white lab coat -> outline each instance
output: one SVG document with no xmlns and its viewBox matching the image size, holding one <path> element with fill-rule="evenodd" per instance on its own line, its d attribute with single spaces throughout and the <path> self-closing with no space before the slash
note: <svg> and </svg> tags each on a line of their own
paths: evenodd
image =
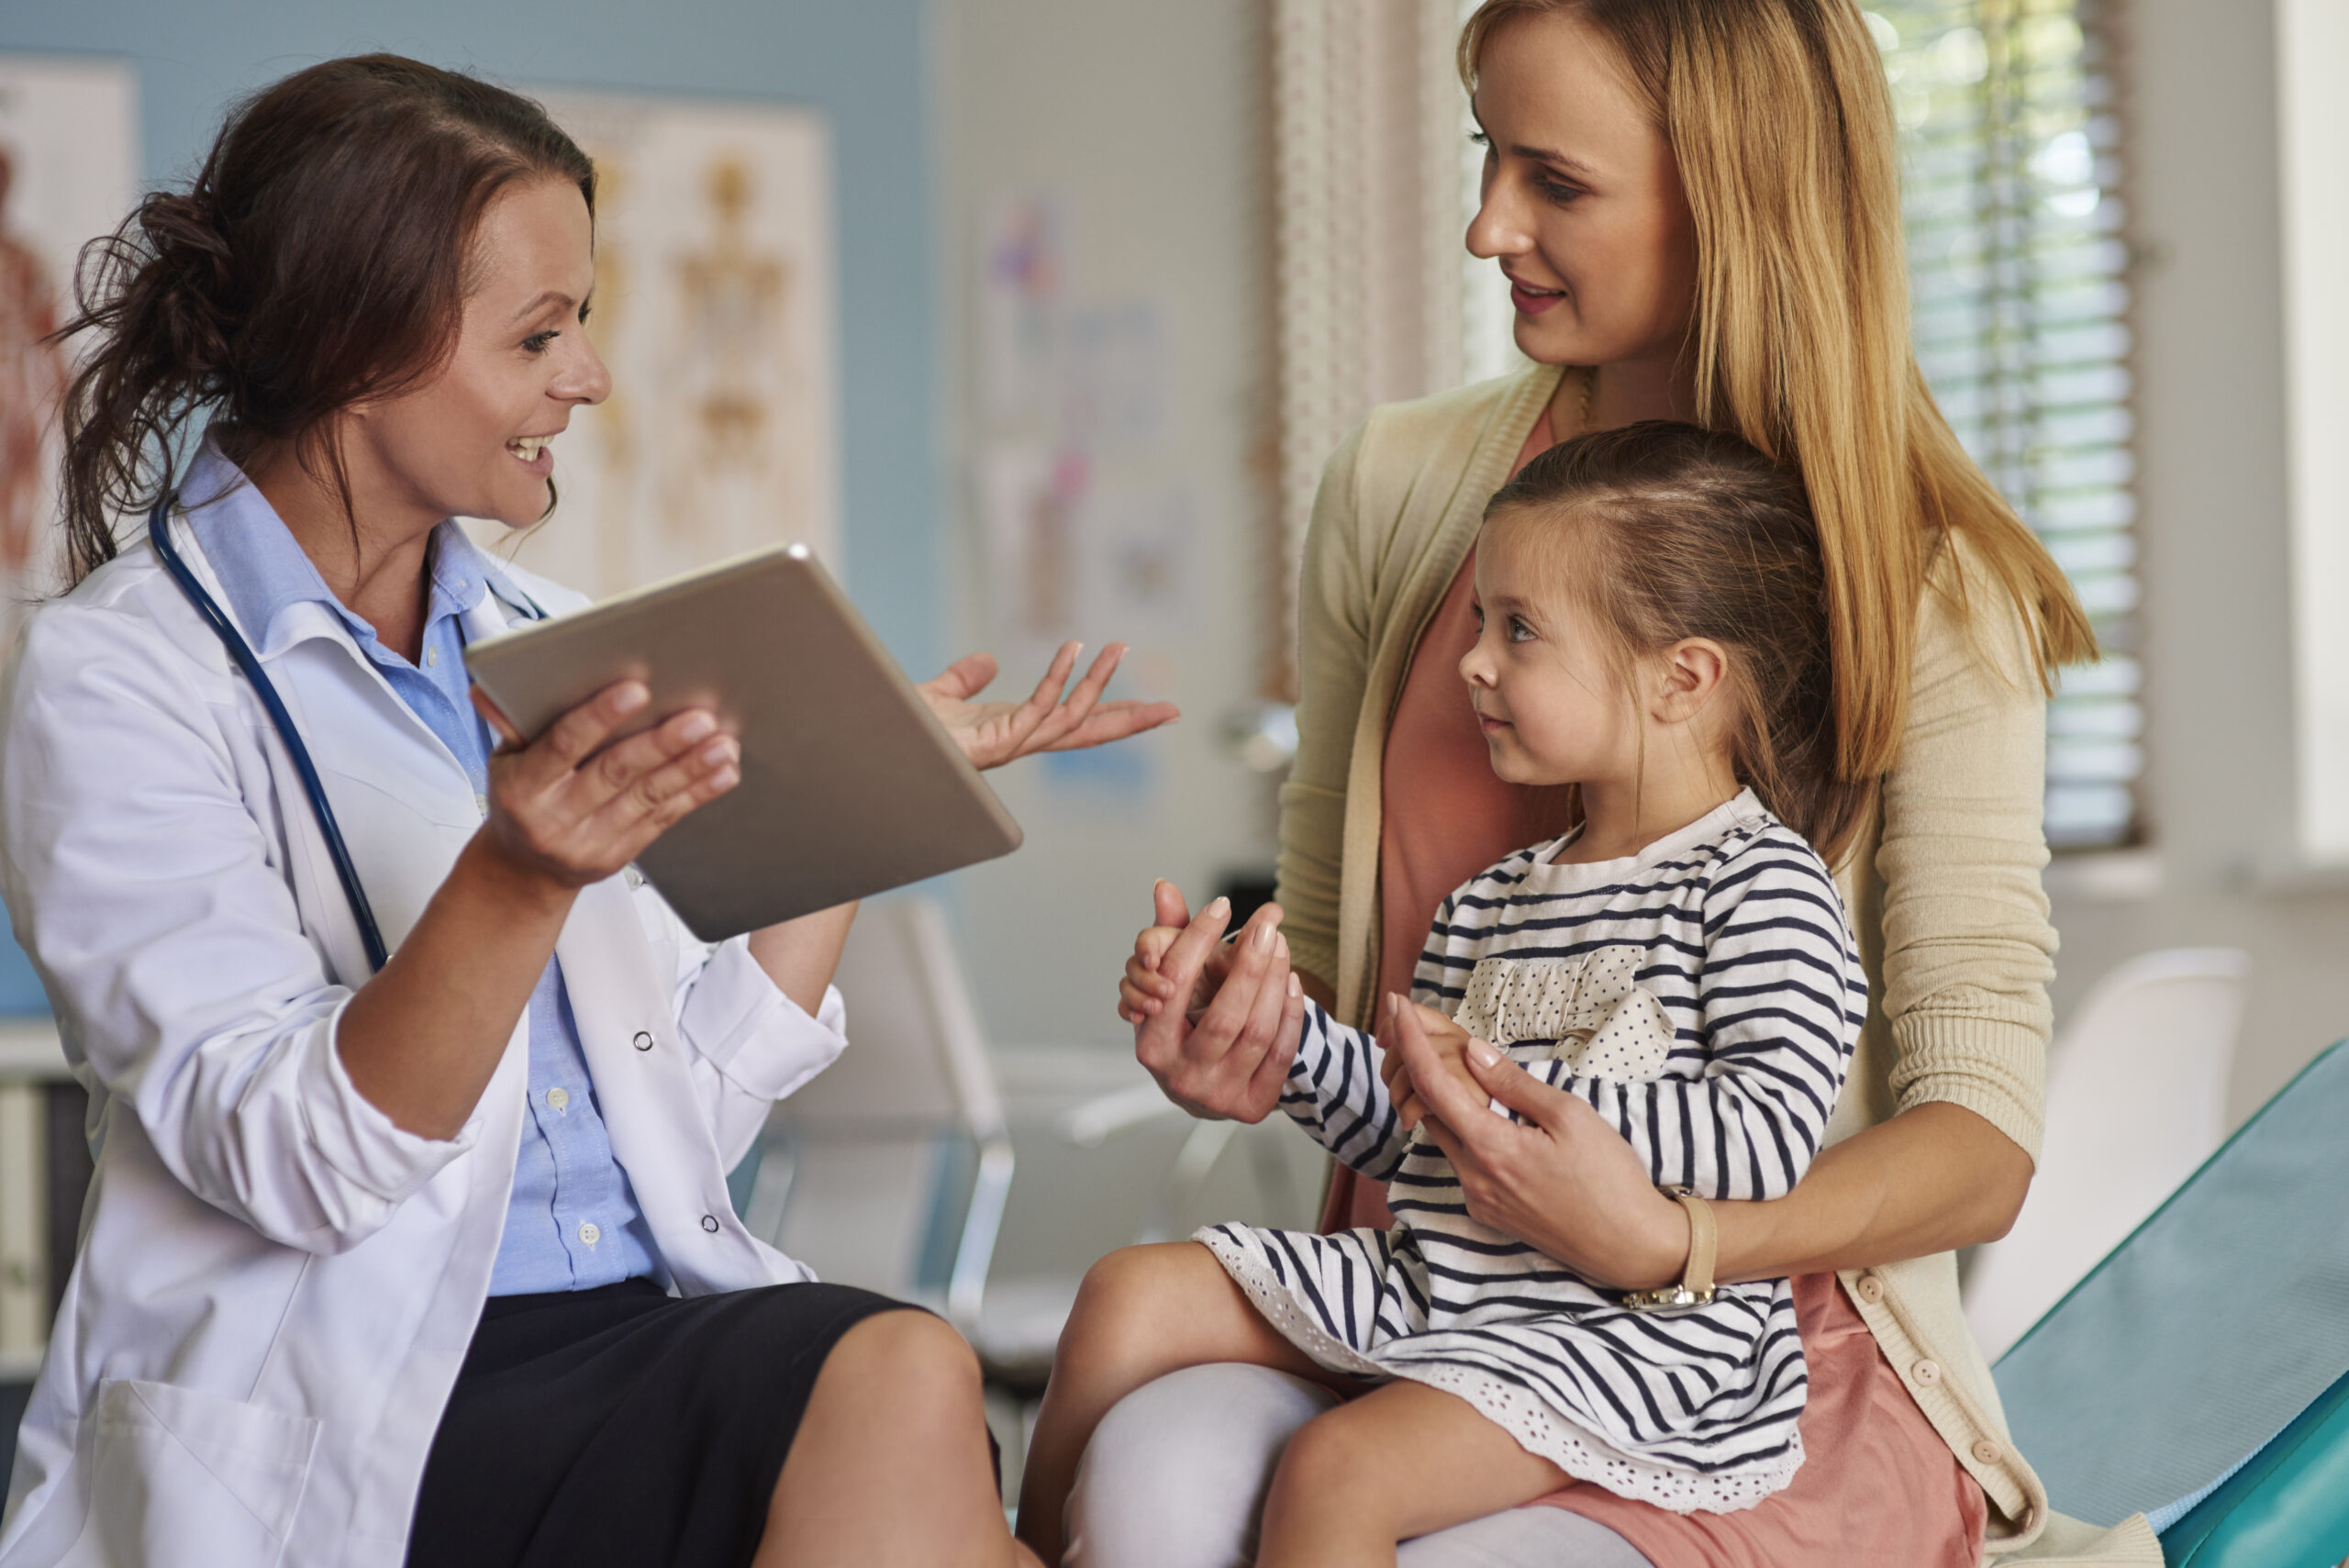
<svg viewBox="0 0 2349 1568">
<path fill-rule="evenodd" d="M 359 933 L 292 765 L 256 698 L 144 540 L 32 618 L 8 678 L 0 759 L 0 873 L 17 934 L 44 977 L 74 1072 L 90 1091 L 96 1171 L 77 1259 L 24 1426 L 0 1540 L 0 1565 L 399 1565 L 429 1446 L 480 1314 L 507 1210 L 525 1110 L 528 1019 L 518 1025 L 472 1118 L 446 1143 L 403 1132 L 354 1090 L 332 1043 L 341 1008 L 368 972 Z M 608 1131 L 678 1293 L 691 1296 L 812 1277 L 741 1228 L 723 1184 L 776 1100 L 829 1064 L 844 1045 L 836 992 L 812 1019 L 780 993 L 737 940 L 713 949 L 696 941 L 651 888 L 618 876 L 583 891 L 557 945 Z M 325 606 L 303 605 L 247 633 L 310 748 L 386 941 L 396 948 L 481 820 L 462 767 L 382 679 Z M 499 631 L 518 612 L 493 592 L 465 617 L 468 639 Z M 555 611 L 580 598 L 514 572 L 521 594 Z M 226 599 L 184 523 L 173 539 L 216 598 Z"/>
</svg>

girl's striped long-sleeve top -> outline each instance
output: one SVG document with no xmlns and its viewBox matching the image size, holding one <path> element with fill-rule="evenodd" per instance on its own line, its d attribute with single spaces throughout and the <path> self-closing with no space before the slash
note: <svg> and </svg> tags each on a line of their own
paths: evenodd
<svg viewBox="0 0 2349 1568">
<path fill-rule="evenodd" d="M 1862 966 L 1830 873 L 1808 845 L 1745 793 L 1628 861 L 1553 865 L 1564 839 L 1518 852 L 1454 892 L 1440 908 L 1415 975 L 1414 999 L 1444 1011 L 1551 1084 L 1586 1100 L 1623 1136 L 1656 1181 L 1715 1198 L 1769 1198 L 1789 1191 L 1817 1152 L 1865 1014 Z M 1389 1182 L 1396 1229 L 1319 1237 L 1227 1226 L 1200 1233 L 1271 1321 L 1322 1364 L 1366 1375 L 1409 1377 L 1456 1392 L 1567 1473 L 1675 1509 L 1742 1507 L 1783 1486 L 1798 1465 L 1805 1376 L 1786 1281 L 1722 1286 L 1710 1307 L 1671 1315 L 1632 1313 L 1537 1250 L 1471 1219 L 1454 1171 L 1430 1139 L 1402 1129 L 1380 1077 L 1376 1041 L 1310 1006 L 1283 1107 L 1329 1150 L 1370 1178 Z"/>
</svg>

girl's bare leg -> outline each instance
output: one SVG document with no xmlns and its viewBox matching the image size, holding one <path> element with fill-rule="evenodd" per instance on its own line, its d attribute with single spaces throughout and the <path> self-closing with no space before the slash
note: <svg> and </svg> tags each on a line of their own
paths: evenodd
<svg viewBox="0 0 2349 1568">
<path fill-rule="evenodd" d="M 759 1568 L 1030 1568 L 1035 1561 L 1010 1539 L 990 1458 L 979 1368 L 974 1354 L 952 1326 L 926 1312 L 890 1311 L 864 1319 L 841 1337 L 826 1359 L 779 1479 L 754 1563 Z"/>
<path fill-rule="evenodd" d="M 1079 1461 L 1101 1418 L 1126 1395 L 1170 1372 L 1210 1362 L 1239 1362 L 1276 1368 L 1347 1391 L 1354 1385 L 1319 1367 L 1266 1323 L 1204 1244 L 1186 1241 L 1125 1248 L 1101 1260 L 1088 1273 L 1061 1340 L 1026 1463 L 1019 1511 L 1019 1535 L 1046 1564 L 1058 1564 L 1063 1551 L 1063 1514 Z"/>
<path fill-rule="evenodd" d="M 1395 1563 L 1397 1542 L 1525 1504 L 1565 1485 L 1570 1479 L 1561 1468 L 1523 1450 L 1507 1432 L 1455 1396 L 1417 1383 L 1398 1382 L 1380 1387 L 1308 1422 L 1286 1449 L 1267 1499 L 1257 1568 L 1352 1568 Z"/>
</svg>

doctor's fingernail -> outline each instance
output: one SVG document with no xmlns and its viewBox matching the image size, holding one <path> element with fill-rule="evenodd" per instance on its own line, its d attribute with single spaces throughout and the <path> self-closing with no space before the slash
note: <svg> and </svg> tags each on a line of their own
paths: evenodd
<svg viewBox="0 0 2349 1568">
<path fill-rule="evenodd" d="M 737 754 L 739 746 L 731 737 L 722 737 L 702 749 L 701 757 L 707 765 L 716 766 L 731 762 Z"/>
<path fill-rule="evenodd" d="M 640 682 L 624 682 L 615 689 L 611 705 L 617 713 L 623 715 L 630 714 L 644 706 L 650 700 L 649 689 Z"/>
<path fill-rule="evenodd" d="M 1469 1050 L 1478 1066 L 1489 1068 L 1497 1065 L 1501 1058 L 1497 1050 L 1486 1042 L 1472 1037 Z"/>
<path fill-rule="evenodd" d="M 1230 901 L 1228 897 L 1219 895 L 1207 906 L 1203 913 L 1211 917 L 1220 918 L 1230 915 Z"/>
<path fill-rule="evenodd" d="M 706 711 L 697 711 L 687 716 L 679 727 L 682 740 L 689 744 L 698 740 L 710 734 L 717 728 L 717 720 Z"/>
</svg>

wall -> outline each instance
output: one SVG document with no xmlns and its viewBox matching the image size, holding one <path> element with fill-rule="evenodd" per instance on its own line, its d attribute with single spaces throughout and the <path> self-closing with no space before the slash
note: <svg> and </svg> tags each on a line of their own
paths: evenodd
<svg viewBox="0 0 2349 1568">
<path fill-rule="evenodd" d="M 1130 692 L 1177 700 L 1186 717 L 1171 729 L 1131 744 L 1142 781 L 1089 778 L 1084 769 L 1032 760 L 993 776 L 1029 835 L 1021 853 L 957 878 L 963 927 L 986 1019 L 999 1041 L 1127 1045 L 1112 1010 L 1115 979 L 1163 874 L 1203 900 L 1222 872 L 1271 862 L 1271 784 L 1227 760 L 1217 733 L 1223 717 L 1254 690 L 1262 622 L 1260 554 L 1268 499 L 1256 462 L 1268 373 L 1266 240 L 1262 193 L 1261 6 L 1251 0 L 1187 0 L 1182 5 L 1099 5 L 1097 0 L 937 0 L 942 295 L 948 306 L 958 644 L 997 643 L 1000 595 L 985 565 L 987 518 L 977 484 L 985 452 L 1004 439 L 978 388 L 985 369 L 979 280 L 988 214 L 1003 200 L 1034 195 L 1056 200 L 1065 226 L 1063 297 L 1074 304 L 1151 301 L 1158 311 L 1163 349 L 1164 432 L 1143 454 L 1120 459 L 1130 479 L 1186 494 L 1196 527 L 1188 550 L 1189 614 L 1136 650 Z M 1134 628 L 1108 624 L 1077 634 L 1144 639 Z M 1006 684 L 1035 678 L 1025 655 Z"/>
<path fill-rule="evenodd" d="M 829 115 L 836 155 L 845 543 L 852 593 L 902 662 L 926 675 L 941 657 L 935 454 L 937 339 L 924 0 L 673 0 L 656 6 L 615 0 L 521 0 L 488 6 L 460 0 L 413 0 L 393 8 L 346 0 L 92 0 L 0 8 L 0 50 L 129 56 L 139 67 L 148 177 L 158 181 L 193 171 L 230 98 L 324 57 L 384 49 L 514 82 L 779 100 L 815 106 Z"/>
<path fill-rule="evenodd" d="M 2059 1017 L 2111 964 L 2150 948 L 2210 944 L 2247 948 L 2254 962 L 2253 993 L 2229 1103 L 2230 1120 L 2243 1119 L 2321 1047 L 2349 1032 L 2349 885 L 2296 873 L 2285 850 L 2297 817 L 2284 351 L 2274 16 L 2266 1 L 2134 0 L 2124 9 L 2132 109 L 2130 192 L 2144 261 L 2136 271 L 2141 473 L 2153 852 L 2113 881 L 2159 884 L 2118 898 L 2094 896 L 2095 869 L 2050 877 L 2064 945 L 2055 997 Z"/>
</svg>

